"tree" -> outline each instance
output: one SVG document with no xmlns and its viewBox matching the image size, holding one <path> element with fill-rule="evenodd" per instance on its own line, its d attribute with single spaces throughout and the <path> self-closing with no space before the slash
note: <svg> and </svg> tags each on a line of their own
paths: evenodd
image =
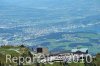
<svg viewBox="0 0 100 66">
<path fill-rule="evenodd" d="M 26 47 L 24 45 L 20 45 L 20 47 Z"/>
<path fill-rule="evenodd" d="M 1 66 L 1 60 L 0 62 L 0 66 Z"/>
</svg>

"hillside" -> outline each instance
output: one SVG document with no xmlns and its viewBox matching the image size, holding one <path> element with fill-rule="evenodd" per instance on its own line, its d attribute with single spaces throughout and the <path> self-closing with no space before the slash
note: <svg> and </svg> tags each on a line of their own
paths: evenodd
<svg viewBox="0 0 100 66">
<path fill-rule="evenodd" d="M 15 46 L 17 47 L 11 46 L 4 46 L 0 47 L 0 66 L 9 65 L 10 64 L 12 66 L 18 66 L 16 65 L 21 66 L 15 63 L 6 63 L 5 58 L 6 58 L 5 55 L 7 54 L 11 54 L 12 57 L 16 57 L 20 56 L 25 57 L 30 56 L 31 58 L 32 54 L 30 54 L 28 49 L 23 46 Z M 57 62 L 52 63 L 54 64 L 47 63 L 43 64 L 45 63 L 39 63 L 37 62 L 33 64 L 29 64 L 21 65 L 22 66 L 66 66 L 64 65 L 71 66 L 100 66 L 100 54 L 98 54 L 100 53 L 96 54 L 96 58 L 93 58 L 93 61 L 90 63 L 79 63 L 81 62 L 75 63 L 71 63 Z M 23 53 L 23 47 L 25 51 Z M 20 50 L 17 50 L 18 49 Z"/>
</svg>

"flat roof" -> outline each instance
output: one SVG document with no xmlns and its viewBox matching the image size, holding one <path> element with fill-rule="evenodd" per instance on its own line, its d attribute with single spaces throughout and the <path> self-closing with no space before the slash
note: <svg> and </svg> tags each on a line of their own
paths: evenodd
<svg viewBox="0 0 100 66">
<path fill-rule="evenodd" d="M 89 49 L 87 48 L 82 48 L 78 49 L 72 49 L 72 52 L 77 52 L 78 51 L 85 52 Z"/>
</svg>

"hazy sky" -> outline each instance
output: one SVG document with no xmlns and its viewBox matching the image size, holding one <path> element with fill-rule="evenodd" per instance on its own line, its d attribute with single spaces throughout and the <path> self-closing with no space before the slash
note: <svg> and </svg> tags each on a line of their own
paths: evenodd
<svg viewBox="0 0 100 66">
<path fill-rule="evenodd" d="M 100 1 L 98 0 L 0 0 L 0 4 L 11 5 L 19 6 L 28 7 L 65 7 L 74 6 L 72 7 L 76 6 L 80 7 L 81 6 L 85 6 L 83 7 L 88 6 L 100 6 L 99 3 Z"/>
</svg>

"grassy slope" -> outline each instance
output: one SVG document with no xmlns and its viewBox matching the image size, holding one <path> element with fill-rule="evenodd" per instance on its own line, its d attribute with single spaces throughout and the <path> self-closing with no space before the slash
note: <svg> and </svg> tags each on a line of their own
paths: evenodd
<svg viewBox="0 0 100 66">
<path fill-rule="evenodd" d="M 11 49 L 20 49 L 20 47 L 11 47 L 7 46 L 5 47 L 1 47 L 0 50 L 0 61 L 1 63 L 5 63 L 5 55 L 8 54 L 12 54 L 14 56 L 19 56 L 20 54 L 13 50 L 8 50 Z M 97 64 L 95 65 L 100 66 L 100 54 L 97 54 L 96 57 L 92 63 Z M 68 66 L 86 66 L 82 63 L 69 63 Z M 59 63 L 55 63 L 53 64 L 46 64 L 44 65 L 47 66 L 63 66 L 63 64 Z M 27 66 L 36 66 L 34 65 L 24 65 Z M 44 64 L 40 64 L 40 66 L 43 66 Z M 15 64 L 14 66 L 16 66 Z"/>
</svg>

